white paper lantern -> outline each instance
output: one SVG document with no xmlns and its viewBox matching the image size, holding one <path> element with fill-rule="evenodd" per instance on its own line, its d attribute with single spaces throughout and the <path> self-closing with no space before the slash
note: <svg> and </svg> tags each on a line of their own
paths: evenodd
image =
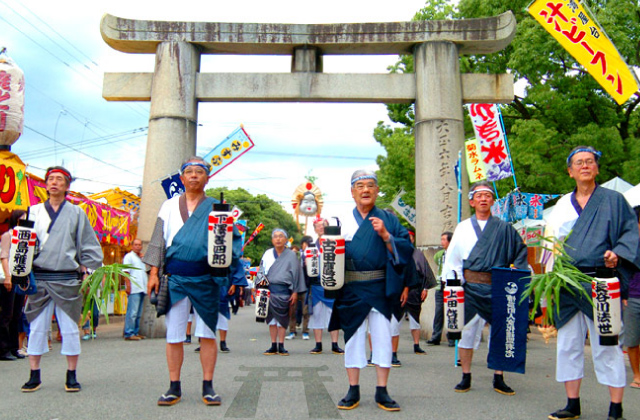
<svg viewBox="0 0 640 420">
<path fill-rule="evenodd" d="M 23 132 L 24 120 L 24 88 L 25 84 L 23 72 L 7 54 L 3 50 L 0 54 L 0 145 L 9 146 L 15 143 Z"/>
</svg>

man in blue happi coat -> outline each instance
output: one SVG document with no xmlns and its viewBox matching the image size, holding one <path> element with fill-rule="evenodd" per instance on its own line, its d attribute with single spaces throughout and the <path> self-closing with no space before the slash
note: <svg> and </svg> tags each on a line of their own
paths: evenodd
<svg viewBox="0 0 640 420">
<path fill-rule="evenodd" d="M 459 344 L 460 360 L 463 374 L 461 382 L 456 385 L 454 390 L 461 393 L 468 392 L 471 388 L 471 368 L 474 350 L 478 349 L 483 326 L 492 321 L 492 267 L 508 268 L 512 265 L 519 269 L 528 269 L 527 256 L 527 248 L 519 234 L 510 224 L 492 216 L 491 209 L 495 199 L 493 190 L 488 182 L 481 181 L 471 186 L 469 194 L 470 205 L 476 210 L 472 217 L 461 222 L 456 228 L 446 254 L 446 259 L 441 273 L 444 279 L 462 278 L 464 282 L 465 300 L 464 328 Z M 502 371 L 496 370 L 494 374 L 493 387 L 496 392 L 505 395 L 515 395 L 515 391 L 505 383 Z"/>
<path fill-rule="evenodd" d="M 628 279 L 640 268 L 640 241 L 636 216 L 622 194 L 597 185 L 595 179 L 599 172 L 600 152 L 589 146 L 578 146 L 571 151 L 567 159 L 568 174 L 576 183 L 575 190 L 558 201 L 548 221 L 546 235 L 565 240 L 565 250 L 579 270 L 592 276 L 604 269 L 615 269 L 623 284 L 622 290 L 624 296 Z M 554 312 L 555 324 L 558 331 L 556 381 L 564 383 L 568 400 L 567 406 L 549 415 L 549 419 L 577 419 L 580 415 L 580 388 L 584 370 L 584 342 L 588 331 L 591 342 L 591 351 L 598 382 L 608 386 L 611 400 L 608 418 L 615 420 L 622 419 L 622 401 L 626 378 L 625 364 L 621 348 L 617 345 L 600 345 L 594 322 L 591 300 L 575 290 L 573 294 L 563 289 L 560 293 L 560 314 Z M 591 284 L 584 284 L 587 294 L 591 297 Z"/>
<path fill-rule="evenodd" d="M 193 306 L 196 325 L 195 335 L 201 340 L 200 360 L 203 372 L 202 400 L 207 405 L 221 405 L 221 398 L 213 389 L 212 382 L 217 355 L 215 330 L 218 318 L 220 287 L 228 285 L 228 269 L 213 269 L 208 264 L 208 216 L 216 200 L 205 195 L 204 190 L 212 167 L 200 157 L 192 157 L 183 164 L 180 171 L 182 181 L 185 187 L 185 194 L 168 199 L 162 206 L 144 260 L 151 268 L 149 275 L 148 292 L 159 290 L 159 275 L 168 274 L 170 308 L 166 314 L 167 338 L 166 352 L 170 379 L 170 389 L 158 399 L 158 405 L 165 406 L 177 404 L 181 398 L 180 374 L 184 356 L 183 343 L 186 338 L 186 329 L 190 311 Z M 231 271 L 238 262 L 239 255 L 234 255 Z"/>
<path fill-rule="evenodd" d="M 360 399 L 359 382 L 360 370 L 368 365 L 365 346 L 368 327 L 371 334 L 371 342 L 373 353 L 372 363 L 376 365 L 377 383 L 375 399 L 378 406 L 387 411 L 399 411 L 400 407 L 389 395 L 386 388 L 392 357 L 391 331 L 392 302 L 398 300 L 403 287 L 402 277 L 403 269 L 412 256 L 413 249 L 406 230 L 394 215 L 376 208 L 375 204 L 379 190 L 375 173 L 359 169 L 351 177 L 351 192 L 356 205 L 351 215 L 343 221 L 342 230 L 346 245 L 345 283 L 334 303 L 329 330 L 343 329 L 345 339 L 345 364 L 350 385 L 348 393 L 338 404 L 339 409 L 349 410 L 358 407 Z"/>
</svg>

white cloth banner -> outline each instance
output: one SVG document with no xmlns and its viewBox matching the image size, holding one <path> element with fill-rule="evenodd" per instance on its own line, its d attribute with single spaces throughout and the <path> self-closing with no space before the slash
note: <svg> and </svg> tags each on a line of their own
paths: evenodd
<svg viewBox="0 0 640 420">
<path fill-rule="evenodd" d="M 416 210 L 412 207 L 408 205 L 402 200 L 402 196 L 407 193 L 402 189 L 394 198 L 391 204 L 392 209 L 393 208 L 400 214 L 415 228 L 416 226 Z"/>
<path fill-rule="evenodd" d="M 481 159 L 485 165 L 487 180 L 492 182 L 512 176 L 511 162 L 508 153 L 508 149 L 506 137 L 501 122 L 500 110 L 496 104 L 472 104 L 469 108 L 470 115 L 475 134 L 480 144 Z"/>
</svg>

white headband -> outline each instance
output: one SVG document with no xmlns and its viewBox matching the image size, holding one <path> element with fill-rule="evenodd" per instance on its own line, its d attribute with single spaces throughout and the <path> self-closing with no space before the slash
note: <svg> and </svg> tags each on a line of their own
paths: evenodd
<svg viewBox="0 0 640 420">
<path fill-rule="evenodd" d="M 469 200 L 472 200 L 475 193 L 483 191 L 490 192 L 494 197 L 494 191 L 488 187 L 483 186 L 477 188 L 472 191 L 469 192 L 468 196 Z"/>
</svg>

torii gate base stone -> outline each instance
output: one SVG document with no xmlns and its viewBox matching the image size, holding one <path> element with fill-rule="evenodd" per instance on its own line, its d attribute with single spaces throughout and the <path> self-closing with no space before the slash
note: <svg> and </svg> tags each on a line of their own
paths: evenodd
<svg viewBox="0 0 640 420">
<path fill-rule="evenodd" d="M 159 207 L 166 198 L 158 180 L 177 169 L 184 159 L 195 153 L 198 102 L 324 102 L 415 103 L 416 244 L 426 252 L 431 265 L 442 231 L 454 230 L 457 220 L 457 185 L 453 169 L 464 140 L 462 105 L 466 103 L 510 103 L 514 98 L 513 75 L 459 74 L 459 55 L 493 53 L 506 47 L 515 34 L 516 20 L 510 11 L 495 17 L 460 20 L 340 24 L 274 24 L 145 21 L 125 19 L 105 14 L 101 23 L 101 34 L 107 44 L 122 52 L 156 54 L 155 73 L 105 73 L 103 98 L 113 101 L 151 101 L 149 127 L 143 181 L 139 236 L 145 242 L 149 242 Z M 322 56 L 348 54 L 413 54 L 415 74 L 322 74 Z M 201 54 L 288 55 L 292 57 L 291 73 L 199 73 Z M 433 316 L 427 310 L 422 317 Z"/>
</svg>

